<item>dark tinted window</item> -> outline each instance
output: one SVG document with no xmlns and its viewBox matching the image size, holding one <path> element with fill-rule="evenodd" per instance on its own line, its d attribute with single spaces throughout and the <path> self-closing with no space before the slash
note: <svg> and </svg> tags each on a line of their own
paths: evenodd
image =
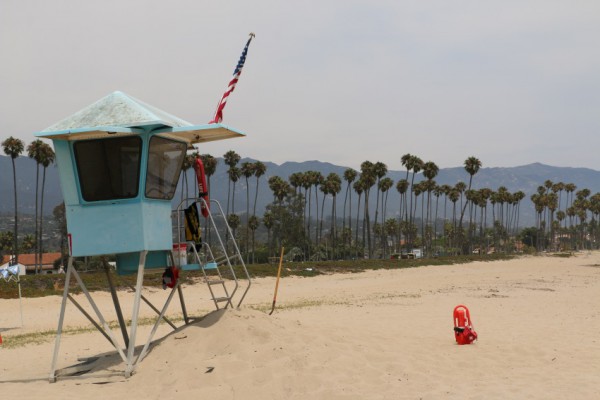
<svg viewBox="0 0 600 400">
<path fill-rule="evenodd" d="M 116 138 L 76 142 L 74 146 L 77 167 L 82 196 L 85 201 L 95 201 L 130 198 L 135 198 L 138 194 L 140 167 L 140 159 L 142 140 L 138 137 L 120 137 Z"/>
<path fill-rule="evenodd" d="M 150 139 L 145 193 L 147 197 L 151 198 L 171 200 L 174 195 L 181 170 L 187 147 L 186 143 L 163 138 L 158 136 L 155 136 Z"/>
</svg>

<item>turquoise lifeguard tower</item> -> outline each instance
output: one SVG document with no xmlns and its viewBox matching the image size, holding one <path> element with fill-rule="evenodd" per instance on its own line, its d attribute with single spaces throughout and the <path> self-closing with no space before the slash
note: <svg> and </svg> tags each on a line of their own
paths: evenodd
<svg viewBox="0 0 600 400">
<path fill-rule="evenodd" d="M 165 319 L 164 314 L 177 288 L 186 321 L 187 317 L 180 286 L 175 284 L 141 353 L 134 358 L 135 339 L 143 278 L 145 269 L 163 269 L 174 264 L 173 257 L 172 203 L 186 153 L 193 144 L 244 136 L 241 132 L 218 123 L 194 125 L 121 92 L 116 91 L 40 132 L 35 136 L 51 139 L 54 145 L 66 211 L 70 255 L 50 378 L 51 382 L 56 380 L 56 365 L 67 298 L 74 302 L 68 293 L 71 275 L 75 276 L 96 314 L 99 322 L 87 316 L 113 345 L 126 364 L 125 376 L 129 376 L 144 356 L 161 319 Z M 118 274 L 137 274 L 137 282 L 129 336 L 113 289 L 113 298 L 124 337 L 126 354 L 114 336 L 73 266 L 73 257 L 116 254 Z"/>
</svg>

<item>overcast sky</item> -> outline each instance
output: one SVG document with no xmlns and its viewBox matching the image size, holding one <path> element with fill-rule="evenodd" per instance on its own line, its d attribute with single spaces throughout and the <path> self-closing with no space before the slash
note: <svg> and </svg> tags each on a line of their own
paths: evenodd
<svg viewBox="0 0 600 400">
<path fill-rule="evenodd" d="M 400 157 L 407 152 L 437 163 L 441 168 L 461 166 L 468 156 L 477 156 L 485 167 L 508 167 L 537 162 L 553 165 L 600 169 L 600 2 L 596 0 L 417 1 L 395 0 L 390 1 L 314 0 L 293 1 L 115 0 L 0 0 L 0 140 L 12 135 L 31 143 L 34 134 L 117 89 L 197 125 L 210 121 L 250 32 L 256 32 L 241 78 L 225 109 L 223 122 L 248 134 L 246 138 L 204 144 L 199 150 L 219 157 L 232 148 L 243 156 L 272 162 L 319 160 L 356 168 L 365 160 L 385 162 L 391 170 L 401 170 Z"/>
</svg>

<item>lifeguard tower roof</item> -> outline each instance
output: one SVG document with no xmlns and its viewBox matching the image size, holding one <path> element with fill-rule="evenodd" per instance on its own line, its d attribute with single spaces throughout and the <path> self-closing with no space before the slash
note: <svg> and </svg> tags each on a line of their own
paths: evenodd
<svg viewBox="0 0 600 400">
<path fill-rule="evenodd" d="M 95 139 L 110 136 L 128 135 L 145 132 L 159 133 L 164 136 L 186 141 L 192 144 L 245 136 L 243 133 L 222 124 L 214 124 L 194 125 L 186 121 L 119 91 L 115 91 L 101 99 L 70 116 L 37 133 L 36 136 L 52 139 L 67 140 Z"/>
</svg>

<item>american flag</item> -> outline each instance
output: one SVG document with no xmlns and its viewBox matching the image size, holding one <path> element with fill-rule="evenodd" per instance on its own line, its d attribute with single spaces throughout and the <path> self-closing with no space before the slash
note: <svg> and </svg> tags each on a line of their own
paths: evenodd
<svg viewBox="0 0 600 400">
<path fill-rule="evenodd" d="M 227 89 L 223 95 L 218 105 L 213 119 L 210 123 L 218 123 L 222 122 L 223 116 L 223 110 L 226 104 L 229 95 L 233 92 L 241 74 L 246 58 L 248 51 L 249 46 L 251 42 L 255 35 L 254 33 L 250 33 L 250 37 L 247 42 L 243 50 L 237 65 L 233 73 L 233 77 L 229 83 Z"/>
</svg>

